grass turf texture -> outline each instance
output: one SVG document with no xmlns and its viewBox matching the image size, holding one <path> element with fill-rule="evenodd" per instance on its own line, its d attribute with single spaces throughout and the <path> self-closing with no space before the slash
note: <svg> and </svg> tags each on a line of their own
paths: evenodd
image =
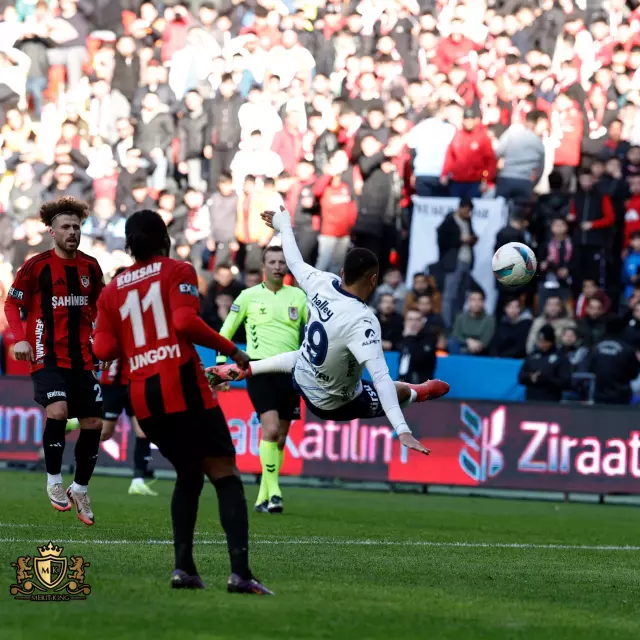
<svg viewBox="0 0 640 640">
<path fill-rule="evenodd" d="M 127 480 L 101 477 L 93 479 L 90 492 L 98 524 L 88 529 L 76 520 L 74 513 L 55 513 L 46 500 L 44 475 L 9 472 L 0 474 L 3 487 L 0 515 L 0 638 L 66 640 L 77 638 L 160 639 L 168 638 L 297 640 L 311 638 L 391 640 L 417 638 L 480 640 L 525 639 L 640 639 L 639 596 L 640 550 L 602 550 L 491 546 L 495 544 L 570 545 L 639 545 L 640 512 L 639 508 L 371 493 L 316 489 L 285 489 L 285 516 L 252 514 L 252 567 L 277 594 L 275 598 L 229 595 L 224 589 L 229 567 L 217 517 L 215 493 L 209 485 L 203 493 L 197 538 L 208 543 L 196 546 L 196 562 L 209 589 L 197 592 L 169 590 L 173 548 L 167 544 L 148 544 L 148 540 L 170 541 L 169 502 L 173 483 L 161 481 L 154 486 L 162 494 L 157 498 L 127 496 Z M 20 555 L 38 556 L 36 548 L 50 540 L 64 547 L 64 555 L 81 555 L 91 564 L 85 576 L 93 591 L 85 602 L 14 602 L 8 590 L 16 575 L 10 564 Z M 416 542 L 487 543 L 487 547 L 421 546 Z M 252 503 L 257 487 L 249 486 L 247 495 Z M 131 541 L 114 545 L 107 541 Z"/>
</svg>

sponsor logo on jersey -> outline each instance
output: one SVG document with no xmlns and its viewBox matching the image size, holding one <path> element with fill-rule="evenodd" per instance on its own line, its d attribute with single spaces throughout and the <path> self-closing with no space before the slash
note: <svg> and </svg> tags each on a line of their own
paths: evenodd
<svg viewBox="0 0 640 640">
<path fill-rule="evenodd" d="M 168 359 L 179 358 L 181 355 L 179 345 L 175 344 L 176 345 L 162 346 L 157 349 L 153 349 L 129 358 L 130 371 L 135 371 L 143 367 Z"/>
<path fill-rule="evenodd" d="M 16 289 L 13 287 L 11 287 L 8 292 L 8 296 L 14 298 L 18 300 L 22 300 L 24 297 L 24 292 L 21 290 Z"/>
<path fill-rule="evenodd" d="M 379 344 L 382 340 L 374 338 L 375 334 L 375 330 L 371 328 L 365 329 L 365 340 L 362 344 L 362 346 L 368 346 L 374 344 Z"/>
<path fill-rule="evenodd" d="M 318 312 L 321 322 L 327 322 L 333 316 L 333 312 L 330 308 L 328 302 L 319 298 L 317 292 L 313 297 L 312 301 Z"/>
<path fill-rule="evenodd" d="M 144 267 L 126 272 L 118 276 L 116 280 L 117 289 L 136 282 L 140 281 L 157 274 L 161 271 L 162 263 L 160 262 L 155 262 Z"/>
<path fill-rule="evenodd" d="M 90 284 L 90 280 L 88 276 L 81 276 L 80 281 L 82 285 L 84 288 L 88 288 Z"/>
<path fill-rule="evenodd" d="M 179 285 L 179 292 L 182 294 L 186 294 L 191 295 L 195 297 L 199 297 L 198 290 L 196 286 L 192 284 L 188 284 L 184 283 Z"/>
<path fill-rule="evenodd" d="M 52 296 L 52 305 L 53 309 L 60 307 L 66 307 L 87 306 L 89 303 L 89 296 L 70 295 L 68 296 Z"/>
<path fill-rule="evenodd" d="M 235 303 L 231 305 L 230 310 L 231 311 L 236 313 L 240 311 L 239 305 L 235 304 Z"/>
<path fill-rule="evenodd" d="M 65 391 L 52 391 L 47 393 L 47 399 L 50 399 L 55 397 L 59 397 L 66 398 L 67 396 Z"/>
<path fill-rule="evenodd" d="M 299 318 L 298 308 L 296 307 L 289 307 L 288 310 L 288 314 L 291 321 L 297 321 Z"/>
<path fill-rule="evenodd" d="M 36 320 L 35 327 L 35 358 L 39 361 L 43 359 L 45 354 L 43 342 L 44 329 L 45 327 L 43 320 L 39 318 Z"/>
</svg>

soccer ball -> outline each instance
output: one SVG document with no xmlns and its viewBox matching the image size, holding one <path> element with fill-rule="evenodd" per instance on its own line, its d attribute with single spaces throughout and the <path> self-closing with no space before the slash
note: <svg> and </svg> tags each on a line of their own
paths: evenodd
<svg viewBox="0 0 640 640">
<path fill-rule="evenodd" d="M 502 246 L 497 250 L 492 259 L 492 269 L 497 280 L 502 284 L 509 287 L 518 287 L 526 284 L 532 279 L 536 272 L 537 266 L 537 259 L 532 249 L 524 244 L 516 242 L 512 242 Z"/>
</svg>

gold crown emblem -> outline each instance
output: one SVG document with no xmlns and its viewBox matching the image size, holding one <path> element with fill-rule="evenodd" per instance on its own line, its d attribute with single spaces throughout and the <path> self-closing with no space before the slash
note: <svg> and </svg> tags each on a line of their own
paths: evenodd
<svg viewBox="0 0 640 640">
<path fill-rule="evenodd" d="M 39 554 L 40 552 L 41 557 L 59 557 L 63 551 L 63 547 L 56 546 L 50 541 L 47 546 L 38 547 Z"/>
</svg>

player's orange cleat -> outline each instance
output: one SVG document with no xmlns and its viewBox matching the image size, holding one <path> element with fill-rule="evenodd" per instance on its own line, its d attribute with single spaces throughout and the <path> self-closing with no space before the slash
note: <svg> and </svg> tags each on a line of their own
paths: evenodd
<svg viewBox="0 0 640 640">
<path fill-rule="evenodd" d="M 242 381 L 251 374 L 250 370 L 242 370 L 235 364 L 229 364 L 227 365 L 214 366 L 205 369 L 205 373 L 211 386 L 216 386 L 224 382 Z"/>
<path fill-rule="evenodd" d="M 447 394 L 450 389 L 450 385 L 446 382 L 437 379 L 435 380 L 429 380 L 418 385 L 410 384 L 406 385 L 416 392 L 417 396 L 417 402 L 422 402 L 439 398 Z"/>
</svg>

